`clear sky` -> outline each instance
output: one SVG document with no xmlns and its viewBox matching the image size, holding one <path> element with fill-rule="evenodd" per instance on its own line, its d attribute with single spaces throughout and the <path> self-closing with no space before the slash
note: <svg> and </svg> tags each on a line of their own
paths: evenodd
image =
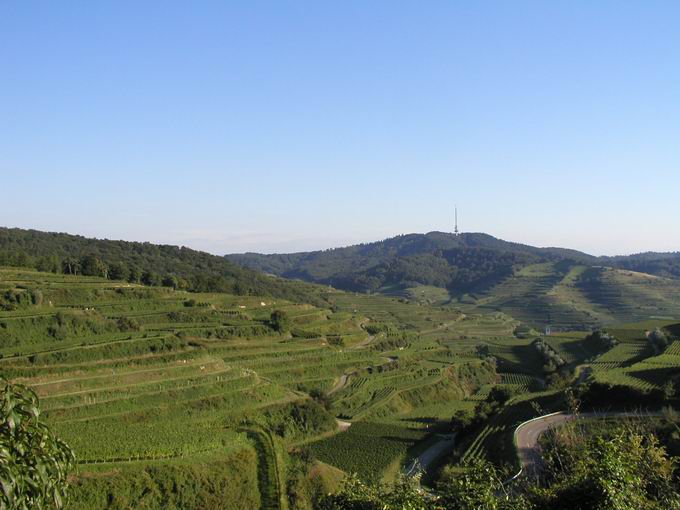
<svg viewBox="0 0 680 510">
<path fill-rule="evenodd" d="M 59 1 L 4 0 L 0 6 L 0 225 L 68 232 L 99 237 L 181 244 L 217 253 L 308 250 L 381 239 L 400 233 L 452 230 L 453 203 L 459 204 L 461 230 L 485 232 L 510 240 L 545 246 L 567 246 L 598 254 L 680 249 L 680 1 L 336 1 Z"/>
</svg>

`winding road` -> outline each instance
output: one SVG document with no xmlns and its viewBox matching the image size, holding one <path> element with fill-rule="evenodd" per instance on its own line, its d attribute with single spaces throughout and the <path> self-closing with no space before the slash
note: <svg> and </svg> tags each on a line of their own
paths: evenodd
<svg viewBox="0 0 680 510">
<path fill-rule="evenodd" d="M 662 412 L 618 412 L 584 413 L 577 415 L 560 412 L 539 417 L 520 424 L 515 431 L 515 442 L 521 467 L 519 471 L 509 482 L 521 476 L 530 477 L 536 477 L 543 468 L 543 464 L 539 442 L 540 436 L 548 430 L 562 425 L 578 418 L 635 418 L 661 416 Z"/>
</svg>

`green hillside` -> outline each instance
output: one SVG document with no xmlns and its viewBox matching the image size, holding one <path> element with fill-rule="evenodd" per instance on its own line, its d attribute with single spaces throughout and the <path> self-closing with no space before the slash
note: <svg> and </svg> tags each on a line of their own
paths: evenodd
<svg viewBox="0 0 680 510">
<path fill-rule="evenodd" d="M 146 508 L 201 507 L 295 508 L 301 497 L 311 503 L 323 483 L 337 483 L 339 471 L 356 472 L 365 480 L 393 481 L 423 450 L 440 440 L 437 432 L 449 430 L 452 415 L 462 412 L 477 417 L 447 462 L 453 465 L 479 456 L 512 465 L 514 452 L 509 434 L 518 422 L 534 415 L 560 395 L 574 368 L 589 361 L 593 381 L 626 385 L 637 391 L 659 391 L 666 376 L 677 374 L 677 341 L 663 353 L 649 352 L 643 329 L 672 324 L 667 320 L 611 330 L 622 342 L 605 354 L 586 341 L 583 331 L 542 338 L 563 365 L 551 366 L 535 346 L 537 334 L 506 313 L 491 310 L 491 301 L 468 309 L 457 304 L 428 304 L 424 301 L 325 289 L 322 308 L 269 297 L 193 292 L 89 276 L 67 275 L 0 267 L 0 373 L 15 382 L 27 384 L 38 393 L 48 425 L 75 450 L 80 470 L 74 480 L 71 508 L 132 507 L 143 501 Z M 614 291 L 593 296 L 589 283 L 595 278 L 612 285 L 637 283 L 635 299 L 638 303 L 653 290 L 662 295 L 666 281 L 645 275 L 573 265 L 542 264 L 524 267 L 514 278 L 500 284 L 506 294 L 534 292 L 578 303 L 599 300 L 603 310 L 627 304 Z M 499 388 L 515 396 L 501 407 L 488 401 Z"/>
<path fill-rule="evenodd" d="M 346 469 L 345 460 L 329 457 L 321 443 L 338 432 L 334 416 L 361 422 L 383 436 L 387 448 L 375 465 L 376 476 L 407 460 L 410 449 L 429 436 L 423 424 L 433 420 L 445 420 L 482 386 L 497 382 L 495 367 L 476 356 L 474 346 L 483 337 L 502 345 L 502 338 L 511 338 L 515 322 L 503 316 L 465 316 L 453 309 L 408 304 L 392 298 L 328 291 L 324 297 L 332 310 L 273 298 L 214 293 L 195 293 L 88 276 L 76 276 L 7 268 L 0 270 L 0 373 L 16 382 L 24 383 L 36 390 L 49 425 L 76 450 L 80 472 L 75 483 L 73 508 L 103 507 L 108 500 L 120 507 L 132 506 L 140 498 L 146 498 L 150 508 L 161 507 L 165 497 L 179 507 L 210 507 L 215 497 L 228 504 L 243 500 L 248 507 L 285 507 L 285 484 L 295 478 L 297 458 L 289 452 L 296 444 L 313 442 L 319 459 Z M 288 319 L 285 331 L 278 331 L 270 319 L 274 310 L 284 311 Z M 189 484 L 180 492 L 167 494 L 167 484 Z M 227 485 L 217 496 L 209 491 L 215 482 Z M 462 335 L 468 339 L 454 345 L 444 343 Z"/>
<path fill-rule="evenodd" d="M 268 277 L 250 269 L 243 268 L 221 257 L 183 247 L 147 243 L 93 239 L 62 233 L 51 233 L 29 230 L 0 228 L 0 265 L 31 268 L 56 273 L 90 276 L 98 276 L 155 286 L 165 286 L 201 292 L 225 292 L 241 295 L 273 296 L 298 302 L 322 304 L 318 296 L 318 289 L 304 283 Z"/>
<path fill-rule="evenodd" d="M 469 233 L 458 235 L 440 232 L 431 232 L 426 234 L 409 234 L 372 243 L 307 253 L 263 255 L 253 253 L 228 255 L 228 259 L 245 266 L 268 273 L 320 283 L 329 284 L 345 290 L 362 291 L 373 291 L 392 286 L 410 287 L 421 284 L 442 287 L 458 293 L 493 282 L 511 273 L 514 267 L 545 261 L 554 261 L 568 258 L 590 263 L 596 258 L 576 251 L 556 248 L 538 248 L 504 241 L 482 233 Z"/>
<path fill-rule="evenodd" d="M 464 297 L 462 301 L 475 302 L 471 308 L 503 311 L 519 320 L 536 325 L 551 325 L 556 328 L 581 329 L 585 327 L 620 322 L 642 320 L 657 317 L 680 318 L 680 281 L 626 270 L 566 263 L 547 263 L 532 265 L 516 270 L 513 274 L 483 292 Z"/>
<path fill-rule="evenodd" d="M 395 295 L 426 303 L 457 302 L 467 310 L 497 310 L 534 325 L 552 325 L 557 328 L 580 328 L 626 320 L 639 320 L 660 315 L 680 317 L 680 307 L 677 296 L 680 291 L 679 270 L 680 254 L 645 254 L 626 257 L 595 257 L 572 250 L 553 248 L 539 248 L 503 241 L 484 234 L 452 234 L 432 232 L 402 236 L 375 243 L 323 251 L 285 255 L 261 255 L 255 254 L 229 255 L 229 259 L 252 268 L 279 275 L 332 285 L 341 289 Z"/>
</svg>

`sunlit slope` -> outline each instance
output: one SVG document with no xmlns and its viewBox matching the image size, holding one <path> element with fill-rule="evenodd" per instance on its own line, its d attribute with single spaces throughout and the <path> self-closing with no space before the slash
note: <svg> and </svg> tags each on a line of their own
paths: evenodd
<svg viewBox="0 0 680 510">
<path fill-rule="evenodd" d="M 79 478 L 76 503 L 86 494 L 95 498 L 73 508 L 97 507 L 115 485 L 134 498 L 135 479 L 157 473 L 175 479 L 192 466 L 213 466 L 228 479 L 250 487 L 249 501 L 277 499 L 270 486 L 258 491 L 256 478 L 274 480 L 271 446 L 266 434 L 271 434 L 280 450 L 338 433 L 335 416 L 366 422 L 383 421 L 407 432 L 409 427 L 423 428 L 413 438 L 426 436 L 425 424 L 437 419 L 448 419 L 457 408 L 475 405 L 470 399 L 481 387 L 498 381 L 494 368 L 478 356 L 474 348 L 484 339 L 500 359 L 516 355 L 506 347 L 517 322 L 502 314 L 464 314 L 452 307 L 432 307 L 393 298 L 327 290 L 328 309 L 263 297 L 187 292 L 90 277 L 60 275 L 0 267 L 0 373 L 36 389 L 49 424 L 75 449 L 83 478 Z M 285 333 L 276 332 L 269 320 L 273 310 L 285 310 L 291 322 Z M 380 466 L 389 467 L 406 453 L 404 446 L 387 439 L 395 448 Z M 264 438 L 251 430 L 254 426 L 266 431 Z M 241 464 L 256 465 L 255 476 Z"/>
<path fill-rule="evenodd" d="M 119 501 L 122 508 L 133 505 L 146 489 L 136 482 L 158 475 L 177 484 L 198 472 L 211 476 L 212 482 L 231 487 L 231 494 L 219 493 L 223 501 L 257 507 L 261 502 L 276 499 L 277 486 L 258 487 L 258 480 L 271 475 L 273 454 L 262 455 L 263 448 L 283 448 L 286 444 L 337 429 L 334 418 L 310 398 L 308 391 L 327 389 L 343 372 L 383 362 L 375 351 L 345 349 L 366 339 L 361 316 L 266 298 L 175 291 L 89 277 L 78 277 L 0 268 L 0 374 L 35 388 L 50 426 L 75 449 L 82 477 L 77 480 L 73 508 L 103 507 L 108 494 L 132 499 Z M 272 328 L 268 319 L 274 309 L 286 311 L 290 319 L 290 332 L 281 335 Z M 206 507 L 211 507 L 210 494 L 195 486 L 185 492 Z M 268 431 L 279 431 L 271 444 Z"/>
<path fill-rule="evenodd" d="M 590 266 L 561 262 L 530 265 L 519 270 L 484 292 L 474 295 L 477 307 L 481 309 L 499 310 L 527 323 L 539 325 L 551 325 L 555 327 L 574 328 L 625 321 L 643 320 L 652 317 L 680 317 L 680 281 L 624 270 Z"/>
</svg>

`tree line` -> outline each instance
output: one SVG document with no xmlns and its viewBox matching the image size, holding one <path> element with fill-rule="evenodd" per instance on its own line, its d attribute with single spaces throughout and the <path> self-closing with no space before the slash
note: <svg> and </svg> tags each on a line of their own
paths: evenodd
<svg viewBox="0 0 680 510">
<path fill-rule="evenodd" d="M 317 288 L 303 282 L 271 277 L 237 265 L 222 257 L 184 247 L 135 242 L 102 240 L 60 233 L 49 233 L 31 230 L 0 228 L 0 266 L 21 267 L 68 275 L 94 276 L 149 285 L 164 286 L 196 292 L 223 292 L 240 295 L 270 296 L 294 301 L 320 305 L 327 304 L 320 298 Z"/>
</svg>

